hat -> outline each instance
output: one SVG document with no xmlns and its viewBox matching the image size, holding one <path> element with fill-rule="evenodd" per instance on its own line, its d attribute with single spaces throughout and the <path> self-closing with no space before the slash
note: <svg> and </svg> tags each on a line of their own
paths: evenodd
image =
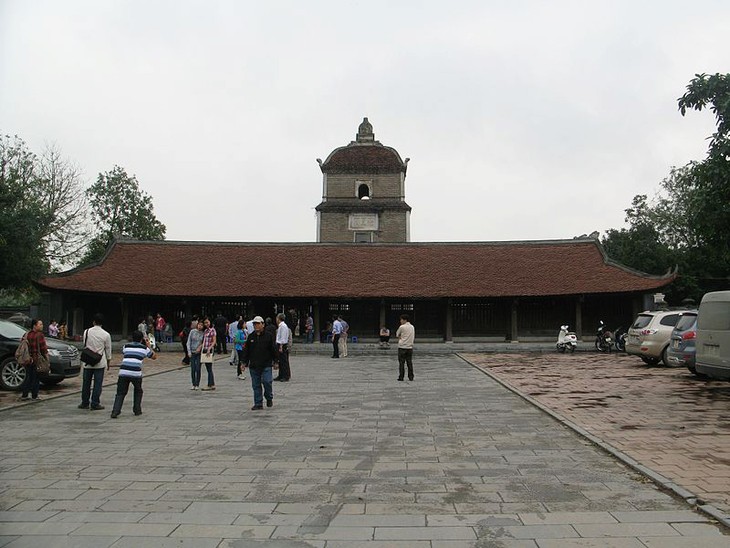
<svg viewBox="0 0 730 548">
<path fill-rule="evenodd" d="M 260 316 L 255 316 L 252 321 L 254 323 L 264 323 L 264 321 L 262 317 Z"/>
</svg>

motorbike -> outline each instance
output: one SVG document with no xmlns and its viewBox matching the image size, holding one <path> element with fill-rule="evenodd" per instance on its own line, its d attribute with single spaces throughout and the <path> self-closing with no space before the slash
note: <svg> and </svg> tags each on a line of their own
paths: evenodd
<svg viewBox="0 0 730 548">
<path fill-rule="evenodd" d="M 568 352 L 573 354 L 577 346 L 577 337 L 575 332 L 569 331 L 569 326 L 566 325 L 561 326 L 556 345 L 557 350 L 562 353 Z"/>
<path fill-rule="evenodd" d="M 613 332 L 615 343 L 616 349 L 620 351 L 624 352 L 625 350 L 626 341 L 628 337 L 628 331 L 621 326 L 617 328 Z"/>
<path fill-rule="evenodd" d="M 613 345 L 613 334 L 604 323 L 603 321 L 600 321 L 596 336 L 595 345 L 596 350 L 600 352 L 611 352 Z"/>
</svg>

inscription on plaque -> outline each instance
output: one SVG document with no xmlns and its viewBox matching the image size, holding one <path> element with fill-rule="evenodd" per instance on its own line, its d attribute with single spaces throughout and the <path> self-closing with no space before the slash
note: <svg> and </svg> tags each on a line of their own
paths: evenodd
<svg viewBox="0 0 730 548">
<path fill-rule="evenodd" d="M 377 213 L 354 213 L 349 215 L 349 229 L 358 231 L 369 230 L 378 230 L 378 217 Z"/>
</svg>

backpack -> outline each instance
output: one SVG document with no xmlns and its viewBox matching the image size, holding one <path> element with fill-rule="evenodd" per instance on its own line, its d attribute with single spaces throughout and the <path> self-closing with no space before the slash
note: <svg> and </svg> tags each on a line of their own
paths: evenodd
<svg viewBox="0 0 730 548">
<path fill-rule="evenodd" d="M 21 340 L 19 345 L 15 353 L 15 358 L 18 364 L 25 367 L 31 364 L 33 360 L 30 352 L 27 337 L 24 335 Z"/>
</svg>

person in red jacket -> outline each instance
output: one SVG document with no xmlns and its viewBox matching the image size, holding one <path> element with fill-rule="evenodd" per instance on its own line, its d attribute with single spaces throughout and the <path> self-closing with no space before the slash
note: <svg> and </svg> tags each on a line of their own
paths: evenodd
<svg viewBox="0 0 730 548">
<path fill-rule="evenodd" d="M 30 399 L 29 392 L 33 401 L 39 401 L 39 387 L 40 383 L 37 371 L 37 363 L 38 359 L 41 355 L 48 359 L 48 351 L 46 341 L 43 332 L 43 322 L 38 319 L 33 319 L 31 323 L 31 330 L 26 334 L 29 350 L 33 361 L 26 366 L 26 377 L 22 387 L 22 392 L 21 399 L 26 400 Z"/>
</svg>

